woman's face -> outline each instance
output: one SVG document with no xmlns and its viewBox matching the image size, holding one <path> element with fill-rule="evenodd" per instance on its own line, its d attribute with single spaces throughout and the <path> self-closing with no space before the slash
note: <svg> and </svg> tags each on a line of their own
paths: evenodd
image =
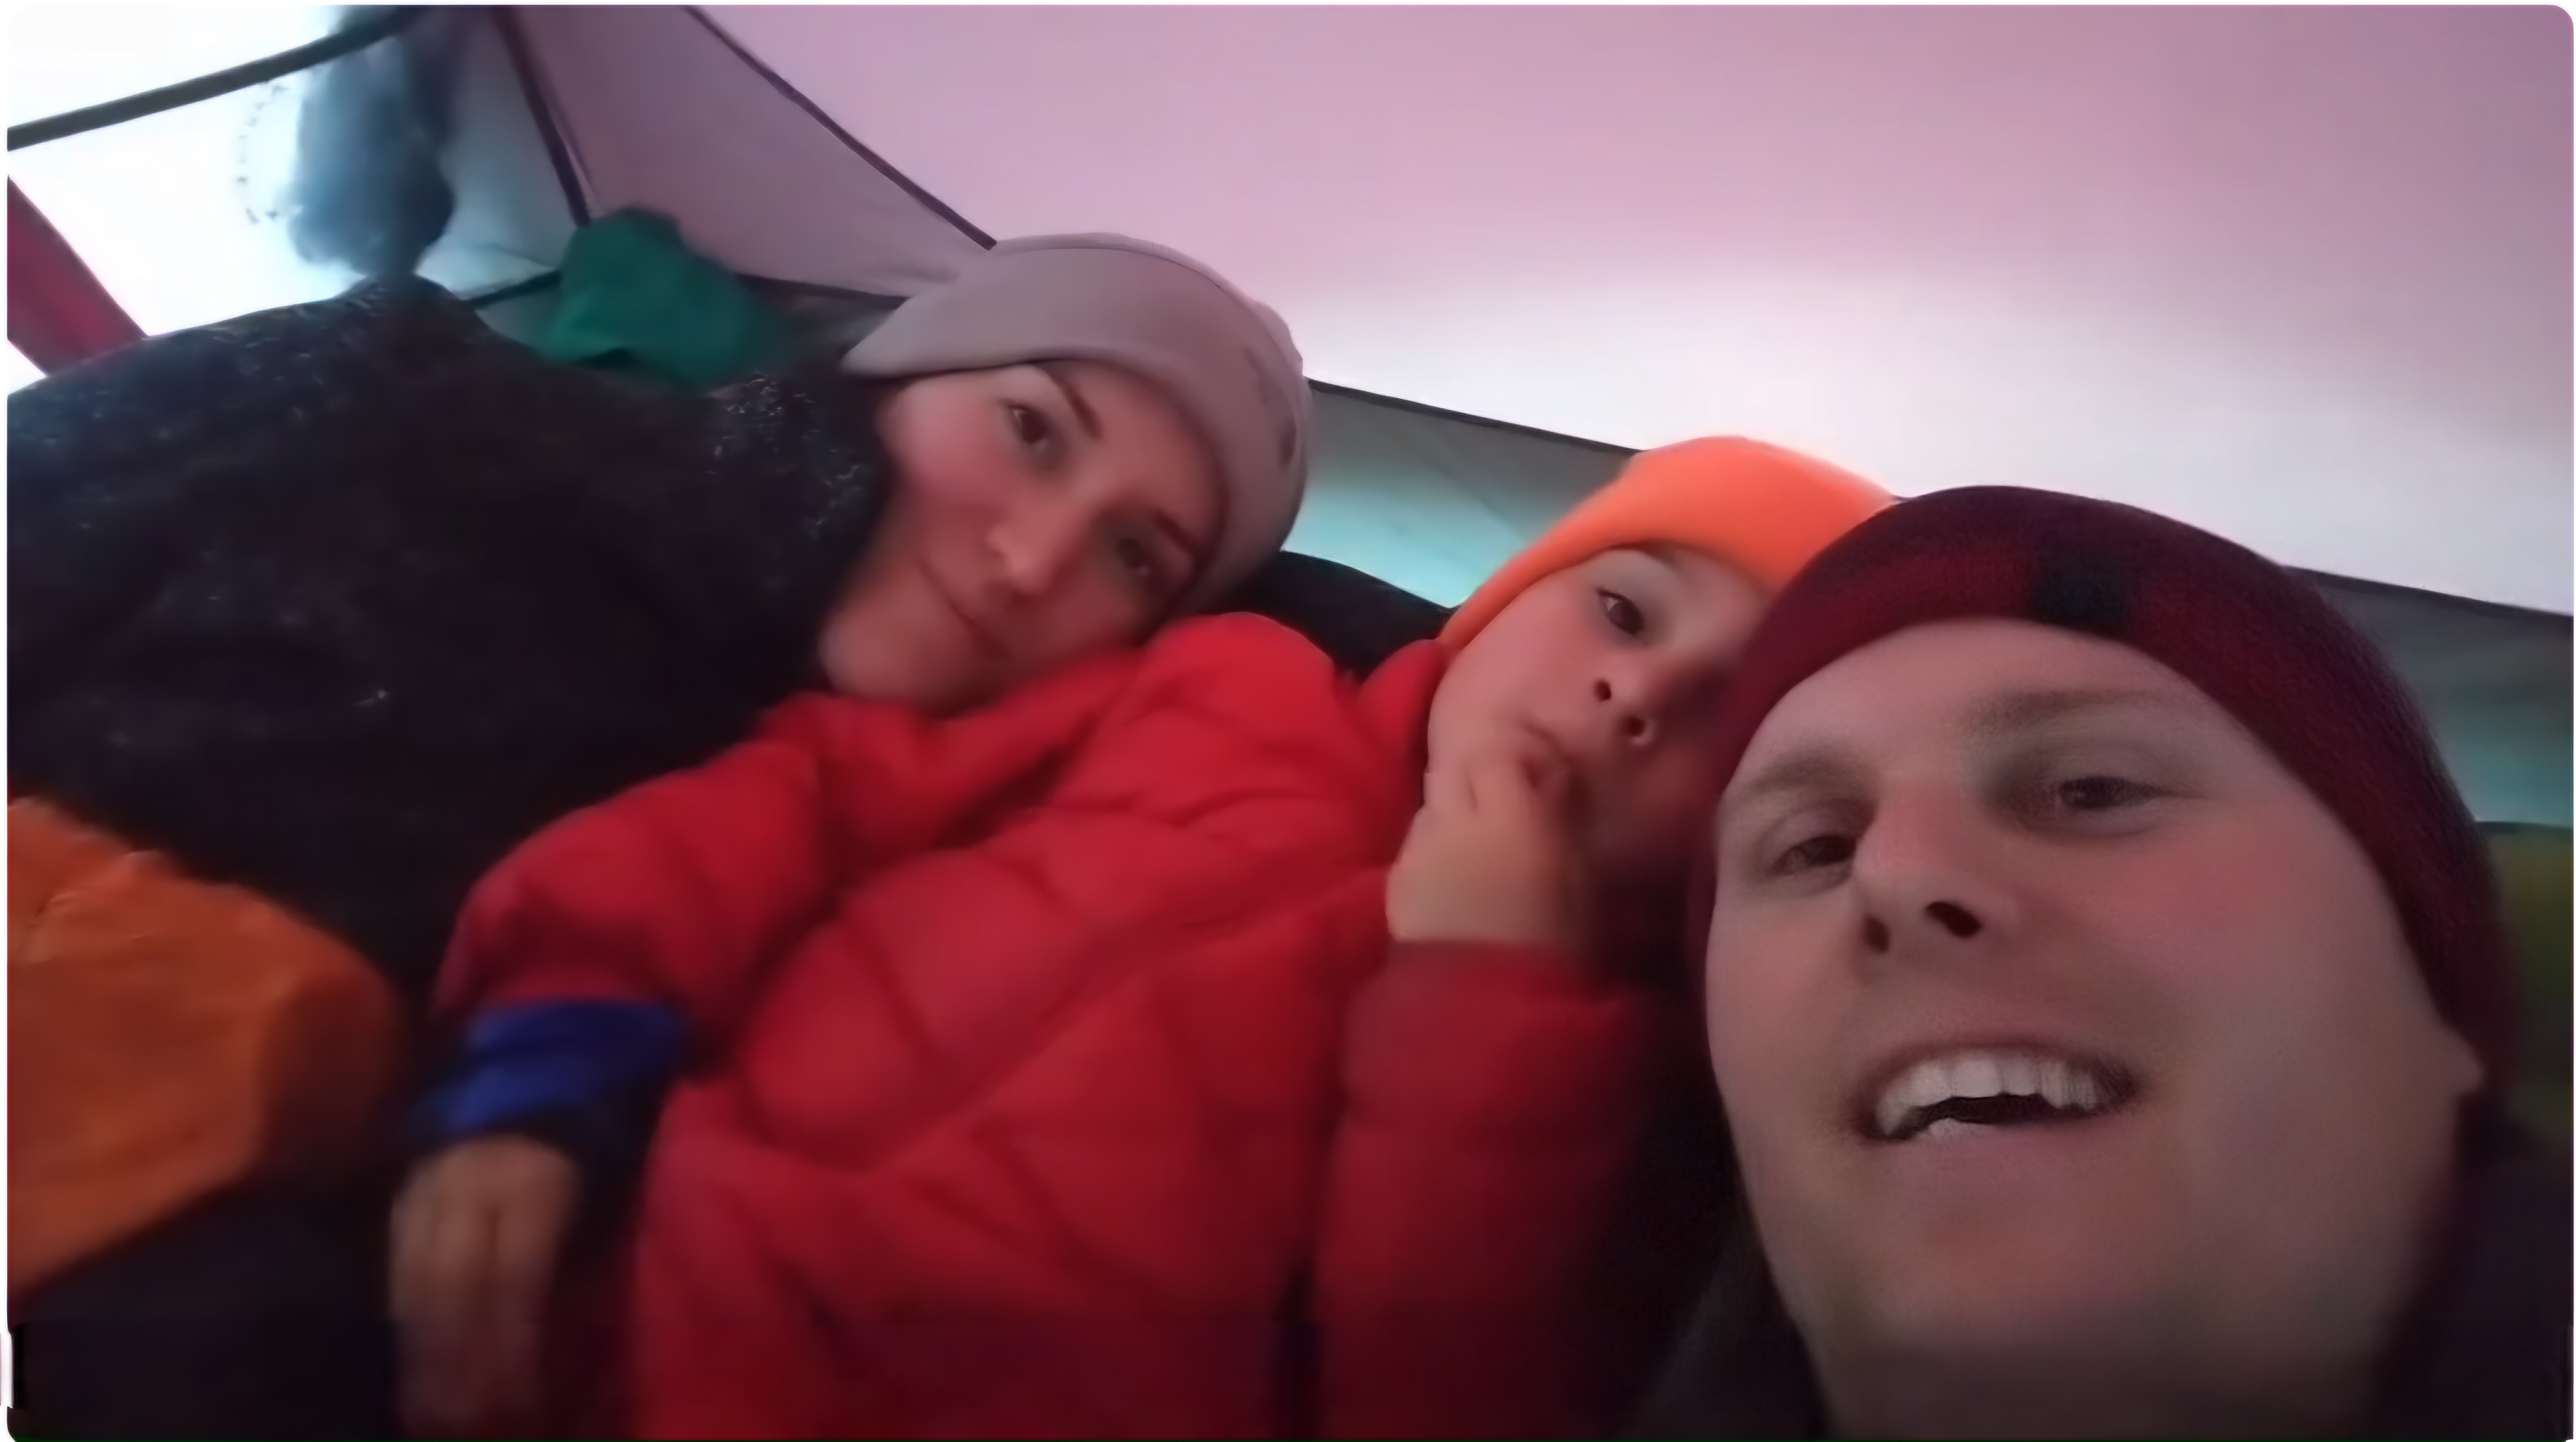
<svg viewBox="0 0 2576 1442">
<path fill-rule="evenodd" d="M 2135 650 L 2021 621 L 1973 620 L 1918 626 L 1851 653 L 1789 693 L 1760 727 L 1718 811 L 1718 895 L 1705 964 L 1710 1049 L 1764 1247 L 1792 1311 L 1826 1371 L 1928 1358 L 2017 1360 L 2020 1376 L 2142 1361 L 2223 1388 L 2233 1369 L 2296 1365 L 2375 1346 L 2408 1287 L 2426 1220 L 2451 1170 L 2458 1106 L 2480 1077 L 2474 1053 L 2440 1021 L 2372 865 L 2334 816 L 2228 713 L 2175 673 Z"/>
<path fill-rule="evenodd" d="M 1069 360 L 933 377 L 909 383 L 883 400 L 877 421 L 897 474 L 884 520 L 822 631 L 819 661 L 834 692 L 910 705 L 940 716 L 969 709 L 1071 660 L 1134 643 L 1160 623 L 1203 570 L 1218 538 L 1223 498 L 1213 451 L 1159 388 L 1113 365 Z"/>
</svg>

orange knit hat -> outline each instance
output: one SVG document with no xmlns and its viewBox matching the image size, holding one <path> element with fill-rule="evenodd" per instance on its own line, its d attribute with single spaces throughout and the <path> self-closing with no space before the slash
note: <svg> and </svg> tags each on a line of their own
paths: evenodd
<svg viewBox="0 0 2576 1442">
<path fill-rule="evenodd" d="M 1508 561 L 1453 613 L 1438 638 L 1452 653 L 1462 648 L 1523 591 L 1542 578 L 1614 548 L 1654 544 L 1691 547 L 1737 567 L 1768 592 L 1777 592 L 1819 552 L 1893 499 L 1877 486 L 1839 468 L 1786 449 L 1738 437 L 1712 437 L 1683 442 L 1635 455 L 1610 484 L 1586 499 L 1540 538 Z"/>
</svg>

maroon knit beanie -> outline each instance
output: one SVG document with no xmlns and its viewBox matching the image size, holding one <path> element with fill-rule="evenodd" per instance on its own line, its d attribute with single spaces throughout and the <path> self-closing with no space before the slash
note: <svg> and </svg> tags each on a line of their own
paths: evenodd
<svg viewBox="0 0 2576 1442">
<path fill-rule="evenodd" d="M 2135 649 L 2183 676 L 2245 725 L 2339 820 L 2374 865 L 2441 1014 L 2481 1055 L 2489 1095 L 2510 1087 L 2516 1034 L 2513 974 L 2488 854 L 2407 693 L 2371 643 L 2344 621 L 2313 587 L 2244 547 L 2138 508 L 2043 491 L 1995 487 L 1951 490 L 1900 503 L 1863 523 L 1820 554 L 1773 602 L 1731 682 L 1711 741 L 1730 780 L 1763 718 L 1798 684 L 1849 652 L 1916 625 L 1965 618 L 2015 618 L 2097 637 Z M 1714 865 L 1700 867 L 1692 928 L 1703 955 Z"/>
</svg>

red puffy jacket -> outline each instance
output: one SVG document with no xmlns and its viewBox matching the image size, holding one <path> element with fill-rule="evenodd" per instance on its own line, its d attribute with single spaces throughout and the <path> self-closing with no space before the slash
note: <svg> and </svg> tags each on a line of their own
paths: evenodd
<svg viewBox="0 0 2576 1442">
<path fill-rule="evenodd" d="M 813 696 L 782 706 L 749 743 L 556 824 L 484 881 L 466 912 L 444 983 L 451 1010 L 580 999 L 657 1001 L 687 1018 L 692 1051 L 647 1160 L 616 1322 L 619 1428 L 644 1436 L 1209 1436 L 1580 1431 L 1605 1421 L 1584 1411 L 1577 1351 L 1584 1269 L 1628 1159 L 1662 1022 L 1639 997 L 1592 982 L 1567 958 L 1473 944 L 1389 947 L 1383 881 L 1420 801 L 1421 738 L 1440 653 L 1416 646 L 1355 687 L 1292 631 L 1229 615 L 1179 625 L 1145 650 L 1074 667 L 972 717 L 932 723 L 901 709 Z"/>
</svg>

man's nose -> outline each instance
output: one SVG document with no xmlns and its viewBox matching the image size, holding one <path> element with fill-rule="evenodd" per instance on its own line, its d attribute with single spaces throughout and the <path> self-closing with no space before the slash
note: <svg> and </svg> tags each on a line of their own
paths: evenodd
<svg viewBox="0 0 2576 1442">
<path fill-rule="evenodd" d="M 1885 954 L 1917 945 L 1951 950 L 2012 929 L 2020 915 L 2006 863 L 1995 851 L 1997 839 L 1972 796 L 1919 793 L 1883 796 L 1854 852 L 1850 879 L 1863 908 L 1863 941 L 1871 952 Z"/>
</svg>

